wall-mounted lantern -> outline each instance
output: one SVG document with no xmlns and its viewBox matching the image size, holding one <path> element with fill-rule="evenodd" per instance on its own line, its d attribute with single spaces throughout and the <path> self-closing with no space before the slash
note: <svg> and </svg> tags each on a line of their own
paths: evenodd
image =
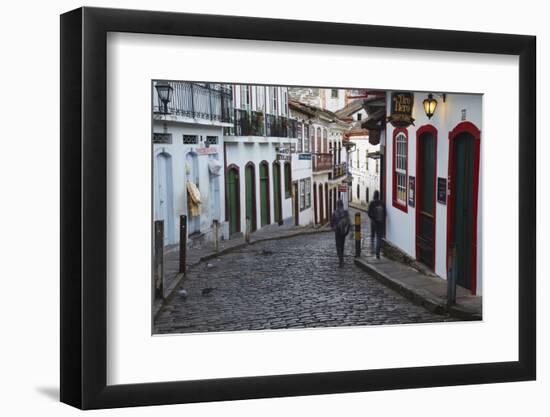
<svg viewBox="0 0 550 417">
<path fill-rule="evenodd" d="M 423 106 L 426 114 L 429 119 L 432 117 L 435 112 L 437 105 L 437 100 L 433 98 L 433 94 L 428 94 L 428 98 L 423 101 Z"/>
<path fill-rule="evenodd" d="M 169 83 L 165 82 L 157 82 L 155 86 L 157 92 L 160 99 L 163 104 L 163 113 L 166 114 L 168 113 L 168 109 L 167 106 L 170 101 L 172 96 L 173 88 Z"/>
</svg>

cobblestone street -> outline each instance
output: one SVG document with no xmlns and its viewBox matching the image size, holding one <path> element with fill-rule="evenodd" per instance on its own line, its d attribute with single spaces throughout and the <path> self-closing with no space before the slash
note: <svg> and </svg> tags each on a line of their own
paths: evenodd
<svg viewBox="0 0 550 417">
<path fill-rule="evenodd" d="M 160 311 L 155 321 L 154 333 L 175 333 L 340 326 L 433 322 L 450 321 L 452 318 L 431 313 L 422 307 L 413 304 L 397 293 L 389 289 L 353 264 L 354 241 L 347 239 L 346 244 L 346 256 L 344 268 L 338 268 L 333 233 L 325 232 L 257 243 L 195 266 L 182 281 L 179 288 Z M 182 288 L 188 292 L 185 297 L 179 294 Z M 202 294 L 205 288 L 212 290 L 207 294 Z"/>
</svg>

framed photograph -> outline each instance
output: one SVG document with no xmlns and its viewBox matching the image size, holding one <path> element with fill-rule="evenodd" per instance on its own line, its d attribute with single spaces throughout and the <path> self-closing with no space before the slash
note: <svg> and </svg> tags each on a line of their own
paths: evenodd
<svg viewBox="0 0 550 417">
<path fill-rule="evenodd" d="M 515 35 L 227 16 L 90 8 L 81 8 L 61 15 L 61 402 L 88 409 L 534 380 L 536 376 L 535 49 L 535 37 Z"/>
</svg>

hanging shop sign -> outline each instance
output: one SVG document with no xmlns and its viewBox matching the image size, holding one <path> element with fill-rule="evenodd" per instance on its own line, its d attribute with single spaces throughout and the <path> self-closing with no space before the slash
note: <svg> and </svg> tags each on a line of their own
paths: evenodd
<svg viewBox="0 0 550 417">
<path fill-rule="evenodd" d="M 413 176 L 409 176 L 409 188 L 408 201 L 408 205 L 412 207 L 415 207 L 415 177 Z"/>
<path fill-rule="evenodd" d="M 372 145 L 377 145 L 380 143 L 381 131 L 382 130 L 376 129 L 371 129 L 373 130 L 369 130 L 369 143 Z"/>
<path fill-rule="evenodd" d="M 437 181 L 437 201 L 442 204 L 446 204 L 447 190 L 447 179 L 445 178 L 438 178 Z"/>
<path fill-rule="evenodd" d="M 391 112 L 387 120 L 393 126 L 397 128 L 404 128 L 414 124 L 414 119 L 412 116 L 414 97 L 413 93 L 407 92 L 395 92 L 391 94 Z"/>
<path fill-rule="evenodd" d="M 339 184 L 338 187 L 338 191 L 344 193 L 348 192 L 348 186 L 345 184 Z"/>
</svg>

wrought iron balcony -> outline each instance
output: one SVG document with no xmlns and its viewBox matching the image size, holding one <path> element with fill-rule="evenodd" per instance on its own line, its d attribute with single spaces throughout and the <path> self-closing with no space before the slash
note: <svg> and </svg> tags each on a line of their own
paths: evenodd
<svg viewBox="0 0 550 417">
<path fill-rule="evenodd" d="M 334 179 L 348 175 L 347 174 L 347 169 L 345 161 L 344 163 L 334 165 L 333 168 L 332 178 Z"/>
<path fill-rule="evenodd" d="M 313 159 L 313 172 L 326 171 L 331 171 L 333 166 L 332 163 L 332 154 L 328 153 L 317 153 L 312 155 Z"/>
<path fill-rule="evenodd" d="M 234 112 L 235 115 L 234 120 L 234 132 L 236 136 L 264 136 L 264 114 L 261 112 L 250 111 L 239 109 L 235 109 Z"/>
<path fill-rule="evenodd" d="M 232 96 L 231 89 L 221 84 L 217 84 L 186 82 L 175 81 L 167 83 L 173 88 L 171 101 L 167 103 L 167 108 L 165 113 L 163 104 L 155 88 L 153 88 L 153 112 L 156 114 L 165 114 L 176 115 L 198 119 L 202 119 L 221 122 L 231 123 L 233 114 L 232 105 Z"/>
</svg>

